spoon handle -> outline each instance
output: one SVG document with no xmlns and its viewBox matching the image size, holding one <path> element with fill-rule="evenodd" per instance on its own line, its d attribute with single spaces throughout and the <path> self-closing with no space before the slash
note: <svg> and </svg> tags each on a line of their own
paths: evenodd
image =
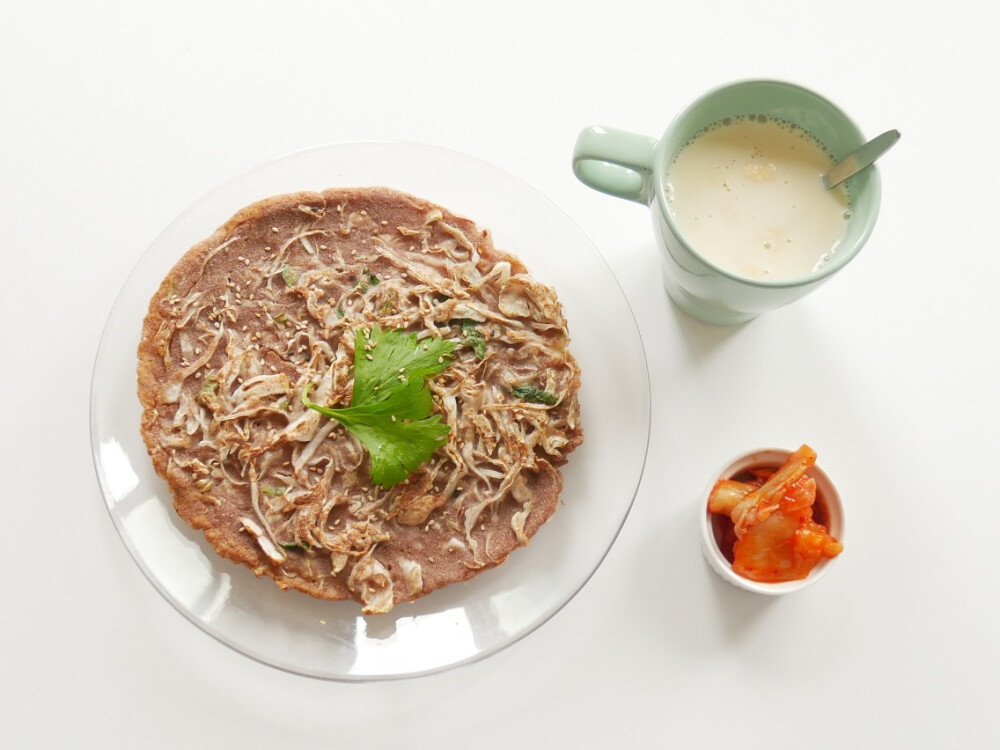
<svg viewBox="0 0 1000 750">
<path fill-rule="evenodd" d="M 830 189 L 841 183 L 871 164 L 899 140 L 901 133 L 897 130 L 889 130 L 864 144 L 824 175 L 822 179 L 825 188 Z"/>
</svg>

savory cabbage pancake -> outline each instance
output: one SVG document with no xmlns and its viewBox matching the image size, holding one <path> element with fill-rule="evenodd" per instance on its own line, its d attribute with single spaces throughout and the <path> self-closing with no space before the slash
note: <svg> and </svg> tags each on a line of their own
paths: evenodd
<svg viewBox="0 0 1000 750">
<path fill-rule="evenodd" d="M 177 512 L 223 555 L 275 580 L 278 585 L 332 600 L 357 599 L 366 614 L 381 613 L 499 564 L 531 538 L 556 510 L 563 483 L 559 468 L 583 439 L 578 394 L 581 373 L 570 351 L 568 329 L 555 290 L 532 278 L 518 258 L 495 249 L 488 231 L 429 202 L 388 188 L 368 187 L 274 196 L 241 210 L 209 238 L 188 251 L 165 278 L 149 306 L 138 351 L 142 433 L 157 472 L 169 483 Z M 370 451 L 341 423 L 306 405 L 303 398 L 332 410 L 351 405 L 354 394 L 355 345 L 375 329 L 403 332 L 418 343 L 444 338 L 454 346 L 446 367 L 426 380 L 432 410 L 451 429 L 427 459 L 402 482 L 386 487 L 373 482 Z"/>
</svg>

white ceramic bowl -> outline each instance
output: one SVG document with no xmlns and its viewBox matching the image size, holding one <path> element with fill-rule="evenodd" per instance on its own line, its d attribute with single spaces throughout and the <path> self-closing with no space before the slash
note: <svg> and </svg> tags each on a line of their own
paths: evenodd
<svg viewBox="0 0 1000 750">
<path fill-rule="evenodd" d="M 743 577 L 733 571 L 731 564 L 720 548 L 712 518 L 713 514 L 708 511 L 708 498 L 715 483 L 720 478 L 732 478 L 748 469 L 756 467 L 780 467 L 793 451 L 775 448 L 762 448 L 741 455 L 732 460 L 714 475 L 700 501 L 699 514 L 703 553 L 709 565 L 722 579 L 735 586 L 751 592 L 768 595 L 780 595 L 800 590 L 811 585 L 821 578 L 837 558 L 820 560 L 805 579 L 774 583 L 757 582 Z M 828 528 L 830 534 L 843 544 L 844 538 L 844 510 L 838 491 L 829 477 L 817 464 L 809 469 L 808 474 L 816 481 L 817 495 L 814 507 L 814 518 Z"/>
</svg>

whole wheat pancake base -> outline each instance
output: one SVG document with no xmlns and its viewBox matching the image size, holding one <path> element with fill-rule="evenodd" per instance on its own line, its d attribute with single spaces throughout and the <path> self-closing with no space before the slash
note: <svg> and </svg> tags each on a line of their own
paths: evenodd
<svg viewBox="0 0 1000 750">
<path fill-rule="evenodd" d="M 562 481 L 558 468 L 582 440 L 577 395 L 580 379 L 555 291 L 533 279 L 515 257 L 494 249 L 488 231 L 423 200 L 382 187 L 299 193 L 269 198 L 246 208 L 184 256 L 164 280 L 150 304 L 139 349 L 139 392 L 143 407 L 143 435 L 157 472 L 169 482 L 178 514 L 205 535 L 219 553 L 278 583 L 322 598 L 359 600 L 365 613 L 379 613 L 500 564 L 513 550 L 527 542 L 556 510 Z M 299 396 L 307 386 L 328 406 L 347 405 L 351 396 L 354 334 L 376 323 L 424 336 L 448 337 L 458 344 L 451 367 L 430 382 L 436 409 L 452 427 L 447 443 L 404 484 L 383 491 L 368 479 L 369 459 L 357 441 L 334 422 L 302 406 Z M 552 398 L 549 404 L 513 395 L 527 386 Z"/>
</svg>

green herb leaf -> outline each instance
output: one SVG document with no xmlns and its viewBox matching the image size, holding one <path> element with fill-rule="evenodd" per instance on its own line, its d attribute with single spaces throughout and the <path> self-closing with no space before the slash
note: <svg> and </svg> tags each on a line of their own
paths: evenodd
<svg viewBox="0 0 1000 750">
<path fill-rule="evenodd" d="M 527 384 L 523 384 L 512 387 L 512 393 L 518 397 L 529 402 L 553 406 L 557 404 L 559 399 L 555 394 Z"/>
<path fill-rule="evenodd" d="M 287 286 L 293 286 L 297 283 L 299 276 L 299 272 L 293 267 L 286 263 L 282 266 L 281 275 Z"/>
<path fill-rule="evenodd" d="M 367 269 L 365 269 L 362 274 L 362 279 L 355 286 L 363 293 L 367 292 L 370 288 L 379 284 L 379 278 L 374 273 Z"/>
<path fill-rule="evenodd" d="M 399 483 L 426 461 L 445 440 L 451 428 L 437 415 L 431 416 L 433 401 L 425 380 L 447 368 L 455 343 L 435 338 L 419 342 L 415 335 L 374 326 L 369 334 L 360 330 L 355 337 L 354 386 L 350 407 L 333 409 L 317 405 L 308 399 L 308 387 L 301 397 L 305 405 L 339 422 L 363 444 L 370 454 L 372 481 L 386 489 Z"/>
<path fill-rule="evenodd" d="M 485 357 L 487 350 L 487 343 L 483 334 L 479 330 L 475 321 L 464 319 L 461 322 L 463 334 L 462 344 L 472 349 L 477 359 L 481 360 Z"/>
<path fill-rule="evenodd" d="M 203 383 L 196 397 L 197 402 L 203 406 L 214 411 L 221 407 L 221 403 L 217 393 L 219 385 L 217 381 L 213 379 L 206 379 Z"/>
</svg>

